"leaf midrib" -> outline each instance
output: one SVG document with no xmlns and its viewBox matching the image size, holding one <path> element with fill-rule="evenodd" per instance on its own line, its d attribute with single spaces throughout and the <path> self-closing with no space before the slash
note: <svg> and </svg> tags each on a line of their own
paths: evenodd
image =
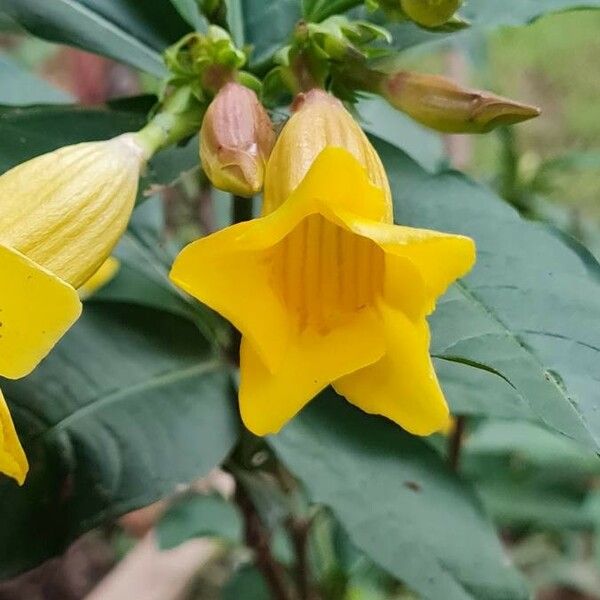
<svg viewBox="0 0 600 600">
<path fill-rule="evenodd" d="M 529 345 L 528 345 L 516 334 L 514 330 L 507 326 L 501 318 L 484 302 L 471 290 L 467 286 L 463 280 L 458 280 L 456 285 L 465 298 L 477 306 L 497 325 L 531 358 L 542 373 L 546 375 L 545 380 L 550 383 L 573 410 L 580 424 L 590 437 L 591 440 L 596 444 L 593 434 L 589 429 L 577 406 L 565 392 L 545 366 L 542 361 Z M 523 395 L 525 399 L 535 414 L 536 414 L 544 421 L 543 417 L 531 404 L 528 400 L 527 395 Z M 521 393 L 520 388 L 515 388 Z M 475 369 L 478 366 L 473 365 Z"/>
<path fill-rule="evenodd" d="M 79 420 L 88 417 L 92 414 L 139 392 L 156 389 L 172 383 L 218 371 L 219 369 L 224 367 L 222 361 L 215 359 L 210 361 L 184 368 L 180 368 L 160 374 L 150 379 L 110 392 L 102 397 L 79 408 L 50 427 L 42 433 L 41 437 L 51 436 L 67 429 Z"/>
</svg>

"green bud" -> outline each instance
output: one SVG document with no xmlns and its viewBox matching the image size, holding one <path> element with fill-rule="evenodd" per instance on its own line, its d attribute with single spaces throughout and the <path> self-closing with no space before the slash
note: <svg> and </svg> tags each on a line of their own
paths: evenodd
<svg viewBox="0 0 600 600">
<path fill-rule="evenodd" d="M 381 78 L 378 92 L 396 108 L 426 126 L 444 133 L 486 133 L 499 126 L 515 124 L 538 116 L 541 112 L 538 108 L 495 95 L 490 92 L 466 89 L 443 77 L 404 71 L 400 71 Z"/>
<path fill-rule="evenodd" d="M 200 156 L 203 169 L 213 185 L 218 188 L 240 196 L 251 197 L 262 190 L 266 163 L 275 142 L 275 136 L 270 118 L 257 97 L 255 92 L 237 83 L 231 82 L 222 87 L 208 108 L 203 121 L 200 137 Z"/>
<path fill-rule="evenodd" d="M 462 4 L 462 0 L 401 0 L 400 3 L 402 9 L 411 20 L 425 27 L 437 27 L 449 21 Z"/>
</svg>

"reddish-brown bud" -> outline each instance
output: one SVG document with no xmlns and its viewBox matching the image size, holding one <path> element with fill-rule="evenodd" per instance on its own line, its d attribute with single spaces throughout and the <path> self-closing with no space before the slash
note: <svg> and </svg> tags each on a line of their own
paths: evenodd
<svg viewBox="0 0 600 600">
<path fill-rule="evenodd" d="M 225 85 L 218 93 L 208 108 L 203 121 L 200 137 L 200 156 L 203 168 L 207 176 L 215 187 L 240 196 L 250 197 L 262 190 L 266 163 L 275 142 L 275 136 L 270 118 L 254 92 L 240 84 L 231 82 Z"/>
</svg>

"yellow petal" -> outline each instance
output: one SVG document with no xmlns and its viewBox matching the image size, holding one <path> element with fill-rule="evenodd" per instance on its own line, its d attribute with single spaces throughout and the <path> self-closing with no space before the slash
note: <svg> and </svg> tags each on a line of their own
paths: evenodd
<svg viewBox="0 0 600 600">
<path fill-rule="evenodd" d="M 385 416 L 398 424 L 411 433 L 419 435 L 428 435 L 447 426 L 449 415 L 449 411 L 435 373 L 429 353 L 429 330 L 425 319 L 417 324 L 408 319 L 403 313 L 382 305 L 380 309 L 383 318 L 387 344 L 385 356 L 378 362 L 337 380 L 333 385 L 337 392 L 366 412 Z"/>
<path fill-rule="evenodd" d="M 15 250 L 0 245 L 0 274 L 2 281 L 0 288 L 0 375 L 13 379 L 22 377 L 30 373 L 78 318 L 81 313 L 81 303 L 75 289 Z"/>
<path fill-rule="evenodd" d="M 78 292 L 81 299 L 87 299 L 111 281 L 116 275 L 120 267 L 120 263 L 118 259 L 111 256 L 106 260 L 91 278 L 86 281 L 83 285 L 78 288 Z"/>
<path fill-rule="evenodd" d="M 262 226 L 261 220 L 254 220 L 232 226 L 190 244 L 181 252 L 175 261 L 170 276 L 173 282 L 188 293 L 226 317 L 242 334 L 250 339 L 267 365 L 273 368 L 278 364 L 289 340 L 290 324 L 287 313 L 270 283 L 270 270 L 265 248 L 273 243 L 273 237 L 284 234 Z M 264 233 L 264 237 L 249 235 L 257 226 Z"/>
<path fill-rule="evenodd" d="M 349 322 L 325 334 L 319 334 L 311 329 L 306 329 L 290 343 L 279 368 L 273 373 L 268 370 L 248 340 L 242 340 L 241 357 L 240 408 L 243 421 L 248 429 L 258 435 L 275 433 L 317 394 L 333 381 L 344 375 L 380 359 L 385 351 L 385 342 L 379 319 L 374 310 L 362 310 Z"/>
<path fill-rule="evenodd" d="M 8 407 L 0 389 L 0 472 L 16 480 L 22 486 L 29 468 L 27 459 L 19 440 L 14 427 Z"/>
<path fill-rule="evenodd" d="M 474 241 L 464 236 L 402 226 L 375 223 L 347 214 L 338 215 L 354 233 L 367 237 L 375 242 L 387 253 L 410 260 L 418 270 L 424 280 L 429 298 L 428 312 L 433 310 L 436 298 L 445 292 L 448 286 L 465 274 L 473 267 L 476 259 L 476 253 Z"/>
</svg>

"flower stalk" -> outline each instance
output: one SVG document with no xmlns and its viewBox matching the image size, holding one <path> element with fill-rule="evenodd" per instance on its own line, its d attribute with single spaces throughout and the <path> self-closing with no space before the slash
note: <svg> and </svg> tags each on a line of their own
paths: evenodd
<svg viewBox="0 0 600 600">
<path fill-rule="evenodd" d="M 139 144 L 144 148 L 146 159 L 151 158 L 155 153 L 164 148 L 176 144 L 193 135 L 199 130 L 205 110 L 205 105 L 199 101 L 190 86 L 184 86 L 175 90 L 165 101 L 158 111 L 151 119 L 148 124 L 135 134 Z"/>
</svg>

